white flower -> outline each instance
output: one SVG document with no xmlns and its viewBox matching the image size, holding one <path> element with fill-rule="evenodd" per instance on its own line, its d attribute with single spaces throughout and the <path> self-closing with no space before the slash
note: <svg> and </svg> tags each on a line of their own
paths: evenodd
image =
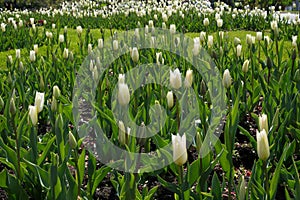
<svg viewBox="0 0 300 200">
<path fill-rule="evenodd" d="M 135 47 L 134 47 L 131 52 L 131 57 L 134 63 L 135 61 L 135 63 L 138 62 L 139 58 L 139 53 L 137 48 Z"/>
<path fill-rule="evenodd" d="M 232 79 L 230 73 L 228 69 L 227 68 L 224 72 L 223 76 L 223 80 L 222 83 L 223 81 L 223 86 L 227 89 L 231 86 L 232 82 Z"/>
<path fill-rule="evenodd" d="M 211 48 L 213 45 L 213 36 L 211 35 L 208 36 L 207 44 L 208 48 Z"/>
<path fill-rule="evenodd" d="M 169 108 L 172 108 L 174 106 L 174 102 L 173 93 L 174 92 L 170 91 L 168 92 L 166 98 L 167 96 L 167 103 Z"/>
<path fill-rule="evenodd" d="M 33 47 L 36 54 L 38 54 L 38 44 L 34 44 L 34 47 Z"/>
<path fill-rule="evenodd" d="M 121 121 L 118 122 L 119 131 L 118 138 L 119 142 L 121 145 L 125 145 L 127 143 L 127 139 L 125 130 L 125 126 L 123 122 Z"/>
<path fill-rule="evenodd" d="M 69 55 L 69 52 L 67 48 L 64 48 L 63 54 L 63 58 L 67 59 Z"/>
<path fill-rule="evenodd" d="M 184 133 L 181 137 L 178 133 L 175 137 L 175 135 L 172 135 L 172 139 L 173 155 L 173 161 L 174 161 L 176 165 L 181 166 L 187 161 L 187 157 L 186 140 L 186 136 Z"/>
<path fill-rule="evenodd" d="M 208 18 L 204 18 L 203 23 L 204 26 L 209 26 L 209 19 Z"/>
<path fill-rule="evenodd" d="M 113 40 L 113 50 L 117 51 L 118 49 L 118 40 Z"/>
<path fill-rule="evenodd" d="M 52 24 L 52 29 L 55 29 L 56 25 L 57 24 Z"/>
<path fill-rule="evenodd" d="M 149 20 L 148 25 L 149 23 L 149 28 L 153 28 L 154 26 L 153 20 Z"/>
<path fill-rule="evenodd" d="M 243 64 L 242 69 L 243 72 L 246 73 L 248 72 L 249 66 L 249 62 L 251 62 L 247 59 L 246 59 Z"/>
<path fill-rule="evenodd" d="M 157 65 L 163 65 L 164 63 L 164 59 L 162 55 L 162 52 L 158 52 L 157 54 L 156 52 L 156 61 Z"/>
<path fill-rule="evenodd" d="M 125 106 L 128 105 L 128 104 L 130 100 L 130 95 L 128 85 L 124 83 L 119 83 L 118 86 L 118 99 L 119 103 L 121 106 Z"/>
<path fill-rule="evenodd" d="M 33 125 L 36 125 L 38 121 L 38 116 L 37 107 L 35 106 L 29 105 L 29 116 Z"/>
<path fill-rule="evenodd" d="M 292 45 L 293 47 L 297 47 L 297 34 L 296 36 L 292 36 Z"/>
<path fill-rule="evenodd" d="M 242 45 L 238 44 L 240 45 L 237 45 L 236 49 L 236 53 L 239 58 L 241 55 L 242 49 Z"/>
<path fill-rule="evenodd" d="M 81 35 L 83 30 L 81 26 L 77 26 L 76 30 L 78 35 L 80 36 Z"/>
<path fill-rule="evenodd" d="M 12 56 L 10 55 L 8 55 L 7 58 L 10 64 L 14 63 L 13 62 Z"/>
<path fill-rule="evenodd" d="M 201 31 L 200 33 L 200 37 L 198 38 L 200 38 L 200 42 L 203 44 L 205 42 L 206 36 L 206 32 Z"/>
<path fill-rule="evenodd" d="M 175 89 L 179 89 L 181 86 L 182 85 L 181 74 L 178 68 L 177 67 L 174 71 L 170 70 L 170 83 L 171 87 Z"/>
<path fill-rule="evenodd" d="M 103 47 L 103 39 L 101 38 L 99 39 L 98 40 L 98 48 L 102 49 Z"/>
<path fill-rule="evenodd" d="M 62 43 L 64 42 L 64 35 L 60 34 L 59 37 L 59 42 Z"/>
<path fill-rule="evenodd" d="M 30 61 L 33 62 L 37 59 L 36 58 L 35 52 L 36 51 L 32 50 L 30 52 Z"/>
<path fill-rule="evenodd" d="M 217 25 L 219 28 L 223 26 L 223 20 L 222 19 L 218 19 L 217 21 Z"/>
<path fill-rule="evenodd" d="M 262 39 L 262 32 L 257 32 L 256 35 L 256 39 L 259 41 L 263 40 Z"/>
<path fill-rule="evenodd" d="M 176 25 L 175 24 L 171 24 L 170 27 L 170 32 L 171 34 L 175 34 L 176 32 Z"/>
<path fill-rule="evenodd" d="M 191 87 L 193 80 L 193 70 L 189 69 L 188 69 L 186 73 L 185 82 L 185 87 L 189 88 L 190 87 Z"/>
<path fill-rule="evenodd" d="M 164 22 L 167 22 L 168 20 L 168 16 L 164 13 L 163 15 L 162 13 L 162 18 Z"/>
<path fill-rule="evenodd" d="M 20 59 L 21 55 L 20 53 L 20 49 L 16 49 L 16 58 L 19 59 Z"/>
<path fill-rule="evenodd" d="M 35 105 L 37 108 L 38 113 L 42 111 L 43 110 L 44 102 L 44 93 L 36 92 L 35 101 Z"/>
<path fill-rule="evenodd" d="M 259 158 L 264 161 L 268 159 L 270 155 L 270 152 L 268 138 L 265 129 L 261 130 L 263 131 L 258 131 L 258 129 L 256 134 L 257 144 L 257 153 Z"/>
<path fill-rule="evenodd" d="M 200 49 L 200 45 L 201 47 L 200 43 L 200 39 L 201 38 L 197 37 L 195 38 L 194 39 L 194 45 L 192 51 L 194 56 L 195 56 L 199 55 Z"/>
<path fill-rule="evenodd" d="M 91 54 L 92 50 L 92 44 L 88 44 L 88 54 Z"/>
</svg>

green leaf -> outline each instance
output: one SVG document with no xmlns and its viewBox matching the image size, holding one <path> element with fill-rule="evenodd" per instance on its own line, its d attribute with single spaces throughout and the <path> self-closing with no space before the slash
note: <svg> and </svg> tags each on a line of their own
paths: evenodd
<svg viewBox="0 0 300 200">
<path fill-rule="evenodd" d="M 100 182 L 104 179 L 107 174 L 111 169 L 108 167 L 104 166 L 102 167 L 98 170 L 95 173 L 95 178 L 93 184 L 92 191 L 92 193 L 93 195 L 96 190 Z"/>
<path fill-rule="evenodd" d="M 200 159 L 195 160 L 190 166 L 189 164 L 188 175 L 188 182 L 190 187 L 195 183 L 200 176 Z"/>
<path fill-rule="evenodd" d="M 37 162 L 39 166 L 40 165 L 44 162 L 44 161 L 46 158 L 46 157 L 48 154 L 52 145 L 56 138 L 56 136 L 53 136 L 47 143 L 46 147 L 44 148 L 42 153 L 40 157 L 39 157 Z"/>
<path fill-rule="evenodd" d="M 256 149 L 257 145 L 256 139 L 250 134 L 247 130 L 240 126 L 238 126 L 239 129 L 241 134 L 245 135 L 249 140 L 253 148 Z"/>
<path fill-rule="evenodd" d="M 83 180 L 85 169 L 85 150 L 84 148 L 80 155 L 78 161 L 78 167 L 80 179 L 79 178 L 79 183 L 81 184 Z"/>
<path fill-rule="evenodd" d="M 217 175 L 215 171 L 213 176 L 212 183 L 212 194 L 214 197 L 214 199 L 222 199 L 222 193 L 219 180 Z"/>
<path fill-rule="evenodd" d="M 177 185 L 172 183 L 170 183 L 166 181 L 158 175 L 157 177 L 159 182 L 163 185 L 162 186 L 166 188 L 172 192 L 176 193 L 176 194 L 180 195 L 180 191 Z"/>
<path fill-rule="evenodd" d="M 144 200 L 149 200 L 153 199 L 153 197 L 156 192 L 158 188 L 158 186 L 154 186 L 148 193 L 146 197 L 145 196 Z"/>
</svg>

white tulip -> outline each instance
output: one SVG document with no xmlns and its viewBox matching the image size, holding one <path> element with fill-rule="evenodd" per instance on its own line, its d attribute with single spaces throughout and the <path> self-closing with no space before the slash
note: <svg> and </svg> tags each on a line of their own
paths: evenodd
<svg viewBox="0 0 300 200">
<path fill-rule="evenodd" d="M 38 116 L 37 107 L 35 106 L 29 105 L 29 114 L 28 114 L 30 118 L 33 125 L 36 125 L 38 121 Z"/>
<path fill-rule="evenodd" d="M 175 89 L 179 89 L 182 85 L 181 74 L 178 68 L 177 67 L 174 71 L 170 70 L 170 83 L 171 87 Z"/>
<path fill-rule="evenodd" d="M 20 59 L 21 55 L 20 53 L 20 49 L 16 49 L 16 58 L 19 59 Z"/>
<path fill-rule="evenodd" d="M 191 87 L 193 80 L 193 71 L 194 70 L 188 69 L 186 73 L 185 82 L 185 87 L 187 88 Z"/>
<path fill-rule="evenodd" d="M 240 45 L 237 45 L 236 49 L 236 53 L 239 58 L 241 55 L 242 49 L 242 45 L 238 44 Z"/>
<path fill-rule="evenodd" d="M 176 25 L 175 24 L 171 24 L 170 27 L 170 32 L 171 34 L 175 34 L 176 32 Z"/>
<path fill-rule="evenodd" d="M 174 161 L 176 165 L 181 166 L 187 161 L 187 157 L 186 140 L 186 136 L 184 133 L 181 137 L 178 133 L 175 137 L 175 135 L 172 135 L 172 139 L 173 155 L 173 161 Z"/>
<path fill-rule="evenodd" d="M 268 139 L 267 134 L 264 128 L 262 131 L 258 131 L 258 129 L 256 134 L 257 144 L 257 153 L 259 158 L 264 161 L 268 159 L 270 155 L 270 152 Z"/>
<path fill-rule="evenodd" d="M 30 61 L 33 62 L 37 59 L 36 58 L 35 52 L 36 51 L 32 50 L 30 52 Z"/>
<path fill-rule="evenodd" d="M 137 63 L 139 59 L 139 53 L 137 48 L 135 47 L 134 47 L 131 52 L 131 57 L 133 61 L 133 62 Z"/>
<path fill-rule="evenodd" d="M 231 86 L 232 82 L 232 79 L 230 73 L 228 69 L 227 68 L 224 72 L 223 76 L 223 80 L 222 83 L 223 81 L 223 86 L 227 89 Z"/>
<path fill-rule="evenodd" d="M 170 91 L 168 92 L 166 98 L 167 96 L 167 103 L 169 108 L 172 108 L 174 106 L 174 102 L 173 93 L 174 92 Z"/>
<path fill-rule="evenodd" d="M 37 108 L 37 112 L 39 113 L 43 110 L 44 102 L 44 93 L 36 92 L 35 101 L 35 105 Z"/>
<path fill-rule="evenodd" d="M 118 86 L 118 99 L 119 103 L 121 106 L 125 106 L 128 105 L 128 104 L 130 100 L 130 95 L 128 85 L 124 83 L 119 83 Z"/>
</svg>

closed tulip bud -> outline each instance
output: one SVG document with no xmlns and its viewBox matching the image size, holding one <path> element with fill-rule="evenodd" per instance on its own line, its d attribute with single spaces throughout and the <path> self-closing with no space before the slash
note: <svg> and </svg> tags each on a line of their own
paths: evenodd
<svg viewBox="0 0 300 200">
<path fill-rule="evenodd" d="M 248 45 L 251 45 L 252 43 L 252 38 L 251 34 L 247 34 L 246 37 L 246 41 Z"/>
<path fill-rule="evenodd" d="M 187 157 L 186 140 L 186 135 L 180 136 L 178 133 L 175 137 L 175 135 L 172 135 L 172 139 L 173 155 L 173 161 L 174 161 L 176 165 L 181 166 L 187 161 Z"/>
<path fill-rule="evenodd" d="M 195 38 L 194 39 L 194 46 L 192 50 L 194 56 L 195 56 L 199 55 L 201 43 L 200 45 L 200 39 L 201 38 L 197 37 Z"/>
<path fill-rule="evenodd" d="M 237 199 L 241 200 L 244 200 L 246 195 L 246 186 L 244 176 L 243 177 L 242 175 L 240 184 L 239 189 L 239 196 L 238 194 L 239 198 Z"/>
<path fill-rule="evenodd" d="M 247 59 L 248 60 L 245 60 L 242 67 L 242 71 L 245 73 L 247 73 L 249 68 L 249 63 L 251 62 Z"/>
<path fill-rule="evenodd" d="M 35 51 L 31 50 L 30 53 L 30 61 L 33 62 L 36 60 L 36 56 Z"/>
<path fill-rule="evenodd" d="M 34 126 L 37 124 L 38 120 L 38 116 L 37 107 L 35 106 L 30 105 L 29 108 L 29 116 L 31 121 Z"/>
<path fill-rule="evenodd" d="M 1 24 L 1 28 L 2 32 L 5 32 L 6 30 L 6 24 L 2 23 Z"/>
<path fill-rule="evenodd" d="M 4 107 L 4 102 L 1 96 L 0 97 L 0 113 Z"/>
<path fill-rule="evenodd" d="M 211 48 L 213 45 L 213 36 L 211 35 L 208 36 L 207 44 L 208 48 Z"/>
<path fill-rule="evenodd" d="M 208 18 L 204 18 L 203 23 L 204 26 L 209 26 L 209 19 Z"/>
<path fill-rule="evenodd" d="M 64 35 L 60 34 L 59 37 L 59 42 L 62 43 L 64 42 Z"/>
<path fill-rule="evenodd" d="M 149 26 L 147 25 L 145 25 L 145 33 L 146 35 L 149 31 Z"/>
<path fill-rule="evenodd" d="M 61 92 L 58 86 L 56 84 L 53 88 L 53 96 L 57 99 L 60 97 L 61 93 Z"/>
<path fill-rule="evenodd" d="M 200 92 L 203 97 L 205 95 L 207 91 L 207 87 L 203 79 L 202 80 L 200 86 Z"/>
<path fill-rule="evenodd" d="M 13 97 L 12 97 L 10 101 L 10 105 L 9 108 L 10 113 L 13 117 L 16 113 L 16 110 L 15 101 Z"/>
<path fill-rule="evenodd" d="M 137 63 L 139 59 L 139 53 L 137 48 L 135 47 L 134 47 L 131 52 L 131 57 L 133 61 L 133 62 Z"/>
<path fill-rule="evenodd" d="M 174 102 L 173 93 L 174 92 L 170 91 L 168 92 L 166 98 L 167 96 L 167 103 L 169 108 L 172 108 L 174 106 Z"/>
<path fill-rule="evenodd" d="M 258 131 L 258 129 L 256 134 L 257 144 L 257 152 L 258 156 L 261 160 L 265 161 L 269 158 L 270 154 L 268 138 L 266 132 L 264 128 L 262 131 Z"/>
<path fill-rule="evenodd" d="M 269 130 L 268 127 L 268 122 L 267 115 L 265 114 L 261 114 L 263 115 L 259 116 L 259 130 L 262 131 L 264 129 L 266 132 L 267 134 Z"/>
<path fill-rule="evenodd" d="M 67 59 L 69 55 L 69 52 L 67 48 L 64 48 L 63 54 L 63 58 Z"/>
<path fill-rule="evenodd" d="M 162 18 L 164 22 L 167 22 L 168 20 L 168 18 L 167 14 L 162 14 Z"/>
<path fill-rule="evenodd" d="M 218 19 L 217 21 L 217 25 L 219 28 L 223 26 L 223 20 L 222 19 Z"/>
<path fill-rule="evenodd" d="M 21 55 L 20 53 L 20 49 L 16 49 L 16 58 L 19 59 L 20 59 Z"/>
<path fill-rule="evenodd" d="M 57 24 L 52 24 L 52 29 L 55 29 L 56 25 Z"/>
<path fill-rule="evenodd" d="M 170 70 L 170 83 L 171 87 L 175 89 L 179 89 L 182 85 L 181 74 L 178 68 L 177 67 L 174 71 Z"/>
<path fill-rule="evenodd" d="M 236 46 L 240 44 L 241 44 L 241 40 L 239 38 L 235 37 L 234 40 L 234 45 Z"/>
<path fill-rule="evenodd" d="M 10 55 L 6 57 L 8 58 L 7 59 L 10 64 L 13 64 L 13 60 L 11 55 Z"/>
<path fill-rule="evenodd" d="M 34 48 L 35 54 L 38 54 L 38 45 L 36 44 L 34 44 Z"/>
<path fill-rule="evenodd" d="M 295 49 L 297 46 L 297 36 L 292 36 L 292 45 Z"/>
<path fill-rule="evenodd" d="M 25 71 L 24 70 L 23 62 L 21 60 L 19 63 L 19 71 L 21 72 Z"/>
<path fill-rule="evenodd" d="M 34 24 L 34 18 L 30 18 L 30 23 L 31 25 Z"/>
<path fill-rule="evenodd" d="M 44 102 L 44 93 L 36 92 L 35 101 L 35 105 L 37 108 L 38 113 L 39 113 L 43 110 Z"/>
<path fill-rule="evenodd" d="M 241 55 L 242 49 L 242 45 L 237 45 L 236 50 L 237 57 L 240 57 Z"/>
<path fill-rule="evenodd" d="M 163 65 L 164 63 L 164 58 L 162 56 L 162 52 L 158 52 L 160 53 L 156 53 L 156 61 L 157 65 Z"/>
<path fill-rule="evenodd" d="M 271 42 L 271 40 L 269 36 L 264 36 L 264 40 L 268 46 Z"/>
<path fill-rule="evenodd" d="M 232 79 L 230 73 L 228 69 L 227 68 L 224 72 L 223 77 L 223 86 L 227 89 L 230 87 L 232 83 Z"/>
<path fill-rule="evenodd" d="M 127 144 L 127 137 L 125 129 L 125 126 L 123 122 L 121 121 L 119 121 L 118 124 L 119 130 L 118 139 L 120 144 L 123 145 Z"/>
<path fill-rule="evenodd" d="M 176 32 L 176 25 L 175 24 L 171 24 L 170 27 L 170 32 L 171 34 L 175 34 Z"/>
<path fill-rule="evenodd" d="M 164 22 L 162 22 L 162 29 L 166 29 L 167 27 L 166 28 L 166 23 Z"/>
<path fill-rule="evenodd" d="M 153 20 L 149 20 L 148 25 L 149 23 L 149 28 L 153 28 L 154 26 Z"/>
<path fill-rule="evenodd" d="M 113 40 L 113 50 L 116 51 L 118 50 L 118 40 Z"/>
<path fill-rule="evenodd" d="M 103 39 L 101 38 L 99 39 L 98 40 L 98 48 L 102 49 L 103 47 Z"/>
<path fill-rule="evenodd" d="M 186 73 L 185 82 L 185 87 L 187 88 L 191 87 L 193 80 L 193 71 L 194 70 L 188 69 Z"/>
<path fill-rule="evenodd" d="M 88 54 L 91 54 L 92 52 L 92 44 L 88 44 Z"/>
<path fill-rule="evenodd" d="M 124 84 L 125 82 L 125 74 L 119 74 L 118 79 L 118 84 Z"/>
<path fill-rule="evenodd" d="M 257 32 L 256 35 L 256 39 L 259 41 L 263 40 L 262 39 L 262 32 Z"/>
<path fill-rule="evenodd" d="M 124 83 L 120 83 L 119 85 L 118 83 L 118 99 L 119 103 L 121 106 L 125 106 L 128 105 L 128 104 L 130 100 L 130 95 L 128 85 Z"/>
<path fill-rule="evenodd" d="M 52 112 L 56 112 L 57 110 L 57 101 L 55 97 L 56 96 L 52 96 L 51 109 Z"/>
<path fill-rule="evenodd" d="M 75 149 L 77 146 L 77 142 L 74 136 L 70 130 L 69 132 L 69 142 L 71 149 Z"/>
<path fill-rule="evenodd" d="M 40 80 L 39 85 L 40 89 L 44 90 L 44 85 L 45 87 L 43 76 L 40 76 Z"/>
<path fill-rule="evenodd" d="M 76 30 L 79 37 L 80 36 L 81 36 L 83 30 L 81 26 L 77 26 Z"/>
<path fill-rule="evenodd" d="M 206 32 L 202 32 L 204 31 L 200 32 L 200 37 L 199 38 L 202 45 L 205 41 L 206 37 Z"/>
</svg>

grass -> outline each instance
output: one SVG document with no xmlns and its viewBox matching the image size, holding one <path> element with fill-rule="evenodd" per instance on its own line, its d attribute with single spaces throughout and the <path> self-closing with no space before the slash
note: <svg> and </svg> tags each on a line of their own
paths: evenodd
<svg viewBox="0 0 300 200">
<path fill-rule="evenodd" d="M 246 36 L 247 34 L 251 34 L 252 36 L 256 36 L 256 32 L 250 31 L 246 31 L 242 30 L 244 31 L 230 31 L 225 33 L 225 35 L 228 34 L 228 41 L 233 42 L 234 38 L 237 37 L 241 39 L 241 43 L 243 47 L 243 49 L 245 49 L 247 45 L 246 40 Z M 77 33 L 75 29 L 68 29 L 68 41 L 70 41 L 69 51 L 71 51 L 74 53 L 78 53 L 79 49 L 78 44 L 79 39 Z M 7 56 L 12 55 L 14 59 L 15 57 L 15 50 L 7 50 L 9 51 L 0 52 L 0 70 L 2 70 L 6 69 L 6 66 Z M 283 59 L 286 60 L 289 58 L 288 53 L 292 46 L 291 45 L 291 41 L 282 41 L 285 48 L 284 52 Z M 90 32 L 91 35 L 94 41 L 101 37 L 101 34 L 100 29 L 91 29 Z M 21 58 L 28 57 L 29 55 L 29 50 L 25 48 L 21 50 Z M 40 47 L 39 48 L 39 55 L 41 55 L 45 56 L 47 47 L 46 46 L 42 46 Z M 187 33 L 186 35 L 193 38 L 199 36 L 199 33 Z M 110 37 L 110 30 L 106 29 L 104 31 L 104 36 L 105 38 Z M 86 31 L 84 28 L 82 35 L 83 39 L 85 37 Z M 262 56 L 262 60 L 266 59 L 265 55 L 263 53 Z M 217 33 L 213 33 L 214 38 L 216 38 Z M 63 28 L 60 32 L 62 34 L 63 32 Z M 275 50 L 275 44 L 274 46 L 274 52 Z M 267 35 L 269 35 L 268 32 Z"/>
</svg>

